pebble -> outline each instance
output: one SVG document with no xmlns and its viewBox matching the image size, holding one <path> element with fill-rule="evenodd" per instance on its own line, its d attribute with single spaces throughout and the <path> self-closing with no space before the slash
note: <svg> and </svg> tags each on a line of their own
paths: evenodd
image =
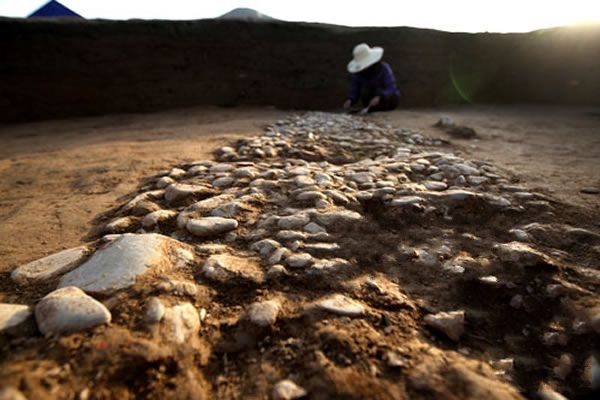
<svg viewBox="0 0 600 400">
<path fill-rule="evenodd" d="M 164 195 L 165 200 L 170 204 L 174 204 L 186 199 L 195 197 L 200 196 L 204 196 L 206 197 L 212 195 L 213 193 L 212 189 L 208 188 L 207 186 L 177 183 L 173 183 L 166 188 Z"/>
<path fill-rule="evenodd" d="M 435 181 L 427 181 L 423 182 L 423 186 L 424 185 L 426 189 L 434 191 L 442 191 L 447 189 L 448 185 L 444 182 L 437 181 L 433 180 Z"/>
<path fill-rule="evenodd" d="M 251 250 L 259 252 L 261 256 L 265 257 L 273 253 L 277 248 L 281 247 L 280 243 L 272 239 L 264 239 L 253 243 L 250 247 Z"/>
<path fill-rule="evenodd" d="M 327 233 L 327 229 L 313 222 L 310 222 L 303 227 L 303 230 L 308 233 L 313 234 L 323 233 Z"/>
<path fill-rule="evenodd" d="M 151 297 L 148 301 L 146 305 L 145 318 L 149 323 L 156 323 L 160 321 L 163 317 L 165 313 L 165 307 L 157 297 Z"/>
<path fill-rule="evenodd" d="M 199 237 L 206 237 L 220 234 L 234 230 L 239 226 L 238 221 L 230 218 L 216 217 L 205 217 L 200 219 L 190 219 L 186 224 L 186 229 L 192 234 Z"/>
<path fill-rule="evenodd" d="M 178 214 L 176 211 L 170 210 L 157 210 L 146 215 L 142 220 L 142 227 L 147 229 L 155 227 L 158 224 L 176 218 Z"/>
<path fill-rule="evenodd" d="M 155 186 L 160 189 L 165 188 L 170 185 L 176 182 L 173 178 L 166 176 L 164 177 L 162 177 L 158 180 L 157 181 Z"/>
<path fill-rule="evenodd" d="M 231 186 L 234 182 L 236 180 L 232 177 L 226 176 L 222 177 L 220 177 L 214 180 L 213 180 L 211 184 L 215 187 L 219 188 L 223 188 Z"/>
<path fill-rule="evenodd" d="M 343 316 L 356 317 L 364 314 L 366 310 L 362 304 L 352 299 L 341 294 L 335 294 L 317 302 L 317 307 L 331 313 Z"/>
<path fill-rule="evenodd" d="M 171 293 L 178 296 L 188 296 L 195 297 L 198 291 L 198 287 L 192 282 L 177 280 L 168 280 L 161 282 L 156 286 L 158 290 L 163 291 L 161 292 Z"/>
<path fill-rule="evenodd" d="M 286 230 L 290 230 L 297 229 L 301 228 L 310 222 L 310 217 L 306 214 L 298 214 L 294 215 L 282 217 L 278 220 L 277 224 L 280 229 Z"/>
<path fill-rule="evenodd" d="M 534 266 L 542 262 L 546 261 L 546 257 L 542 253 L 523 243 L 514 241 L 509 243 L 498 244 L 493 247 L 493 250 L 500 260 L 514 265 L 523 267 Z"/>
<path fill-rule="evenodd" d="M 30 317 L 32 313 L 28 305 L 10 304 L 0 303 L 0 333 L 10 328 L 16 327 L 25 321 Z"/>
<path fill-rule="evenodd" d="M 415 205 L 420 204 L 425 202 L 425 199 L 421 197 L 417 196 L 404 196 L 404 197 L 393 199 L 390 204 L 392 206 L 400 206 Z"/>
<path fill-rule="evenodd" d="M 179 243 L 165 236 L 157 234 L 123 234 L 118 238 L 96 251 L 89 260 L 65 275 L 60 279 L 58 287 L 76 286 L 89 293 L 95 293 L 107 295 L 135 284 L 137 278 L 151 270 L 160 268 L 167 269 L 176 265 L 169 255 L 169 250 L 178 247 Z"/>
<path fill-rule="evenodd" d="M 273 400 L 292 400 L 301 398 L 307 396 L 307 391 L 290 380 L 286 379 L 278 382 L 273 388 L 272 395 Z"/>
<path fill-rule="evenodd" d="M 42 298 L 35 308 L 35 316 L 39 331 L 46 336 L 74 332 L 84 330 L 107 323 L 111 322 L 111 314 L 107 308 L 101 303 L 86 294 L 79 288 L 72 286 L 68 286 L 56 290 Z"/>
<path fill-rule="evenodd" d="M 251 323 L 260 327 L 267 327 L 275 324 L 278 315 L 281 308 L 279 301 L 275 300 L 267 300 L 269 301 L 256 302 L 250 305 L 246 313 L 246 317 Z"/>
<path fill-rule="evenodd" d="M 333 225 L 356 222 L 361 220 L 363 217 L 360 213 L 348 210 L 343 210 L 339 211 L 334 211 L 322 213 L 316 213 L 315 217 L 318 223 L 326 227 L 326 228 Z"/>
<path fill-rule="evenodd" d="M 306 253 L 299 253 L 295 254 L 292 254 L 287 257 L 285 261 L 288 266 L 292 268 L 301 268 L 306 267 L 313 263 L 313 258 L 310 254 Z"/>
<path fill-rule="evenodd" d="M 588 194 L 600 194 L 600 188 L 596 187 L 582 187 L 580 190 L 581 193 Z"/>
<path fill-rule="evenodd" d="M 460 311 L 442 312 L 425 316 L 424 323 L 430 326 L 441 332 L 454 341 L 458 342 L 463 334 L 464 332 L 464 319 L 465 313 L 461 309 Z"/>
<path fill-rule="evenodd" d="M 79 246 L 79 247 L 68 249 L 37 260 L 16 268 L 11 274 L 11 279 L 16 282 L 22 285 L 32 283 L 38 283 L 50 279 L 68 272 L 77 267 L 89 254 L 89 248 L 86 246 Z"/>
<path fill-rule="evenodd" d="M 237 277 L 259 283 L 264 281 L 264 274 L 262 269 L 255 260 L 236 256 L 228 254 L 217 254 L 209 257 L 204 264 L 202 268 L 203 275 L 212 280 L 224 282 Z"/>
<path fill-rule="evenodd" d="M 166 308 L 161 323 L 161 329 L 165 338 L 170 341 L 180 344 L 186 343 L 200 332 L 200 318 L 197 310 L 191 303 L 183 303 L 172 307 Z"/>
</svg>

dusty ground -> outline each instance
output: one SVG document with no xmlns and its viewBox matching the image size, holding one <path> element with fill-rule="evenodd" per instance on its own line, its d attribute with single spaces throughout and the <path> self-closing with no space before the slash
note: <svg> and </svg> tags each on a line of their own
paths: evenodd
<svg viewBox="0 0 600 400">
<path fill-rule="evenodd" d="M 0 187 L 5 196 L 0 202 L 0 270 L 4 289 L 10 282 L 7 274 L 18 265 L 84 242 L 92 227 L 94 218 L 119 203 L 121 197 L 134 191 L 143 179 L 181 162 L 212 158 L 212 151 L 240 137 L 259 134 L 265 125 L 290 113 L 261 109 L 191 109 L 148 115 L 129 115 L 7 126 L 0 128 L 3 146 L 0 150 Z M 517 107 L 504 108 L 477 107 L 439 110 L 403 110 L 370 116 L 375 122 L 421 130 L 425 135 L 447 137 L 467 158 L 484 159 L 513 171 L 524 186 L 549 194 L 570 206 L 568 219 L 571 224 L 591 229 L 600 227 L 596 216 L 600 210 L 600 196 L 580 194 L 581 186 L 600 186 L 597 161 L 600 156 L 600 115 L 598 110 L 577 108 Z M 478 140 L 456 140 L 431 127 L 441 115 L 450 115 L 458 122 L 475 128 L 479 134 Z M 361 352 L 351 347 L 369 348 L 370 343 L 355 343 L 348 337 L 340 337 L 321 325 L 319 334 L 325 348 L 350 358 Z M 74 335 L 72 341 L 60 341 L 51 352 L 53 360 L 68 360 L 70 351 L 81 347 L 84 336 Z M 117 341 L 118 331 L 110 330 L 97 336 L 83 346 L 100 346 L 106 342 L 126 341 L 126 333 Z M 21 295 L 13 289 L 0 292 L 0 302 L 16 302 Z M 294 335 L 301 336 L 302 321 L 290 321 L 285 327 Z M 205 376 L 217 379 L 223 365 L 212 363 Z M 141 356 L 132 349 L 122 356 L 134 361 Z M 360 321 L 352 323 L 358 331 L 372 329 Z M 242 378 L 269 372 L 250 369 Z M 226 387 L 216 393 L 232 397 L 236 394 Z M 204 362 L 183 357 L 173 363 Z M 338 393 L 351 392 L 351 387 L 337 388 Z M 267 383 L 257 380 L 257 391 Z M 349 374 L 341 380 L 353 381 Z M 332 383 L 341 377 L 330 376 Z M 384 386 L 373 379 L 372 385 Z M 412 288 L 413 293 L 419 293 L 419 288 Z M 365 254 L 365 260 L 374 254 Z M 423 290 L 423 296 L 432 295 Z M 451 375 L 457 371 L 445 371 Z"/>
</svg>

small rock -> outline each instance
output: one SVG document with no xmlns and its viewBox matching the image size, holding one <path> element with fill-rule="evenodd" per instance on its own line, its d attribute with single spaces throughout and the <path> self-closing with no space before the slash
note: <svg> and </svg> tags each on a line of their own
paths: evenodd
<svg viewBox="0 0 600 400">
<path fill-rule="evenodd" d="M 404 197 L 393 199 L 390 204 L 392 206 L 400 206 L 415 205 L 420 204 L 426 202 L 424 201 L 426 200 L 421 197 L 415 196 L 404 196 Z"/>
<path fill-rule="evenodd" d="M 138 218 L 131 216 L 124 217 L 118 218 L 106 224 L 103 230 L 103 233 L 119 233 L 127 231 L 132 229 L 138 220 Z"/>
<path fill-rule="evenodd" d="M 70 271 L 79 265 L 89 254 L 89 250 L 87 246 L 81 246 L 74 248 L 68 249 L 29 263 L 15 269 L 11 274 L 12 280 L 20 284 L 33 283 L 47 280 L 55 277 Z"/>
<path fill-rule="evenodd" d="M 148 322 L 152 323 L 156 323 L 160 321 L 163 317 L 165 312 L 165 308 L 164 306 L 157 297 L 151 297 L 148 301 L 146 307 L 145 318 Z"/>
<path fill-rule="evenodd" d="M 240 278 L 249 280 L 255 282 L 260 283 L 264 281 L 264 273 L 257 261 L 251 258 L 244 258 L 226 254 L 217 254 L 209 257 L 204 264 L 202 268 L 202 273 L 208 278 L 216 281 L 223 282 L 233 278 Z"/>
<path fill-rule="evenodd" d="M 446 190 L 448 186 L 445 182 L 435 181 L 426 181 L 422 183 L 424 185 L 426 189 L 434 191 L 441 191 Z"/>
<path fill-rule="evenodd" d="M 164 195 L 165 200 L 170 204 L 174 204 L 184 200 L 190 198 L 201 196 L 207 197 L 213 194 L 213 190 L 205 186 L 187 184 L 173 183 L 166 188 Z"/>
<path fill-rule="evenodd" d="M 248 309 L 246 314 L 246 318 L 252 323 L 260 327 L 267 327 L 272 325 L 275 323 L 281 307 L 279 302 L 276 300 L 267 300 L 269 301 L 257 302 L 250 305 Z"/>
<path fill-rule="evenodd" d="M 280 263 L 283 259 L 291 254 L 290 250 L 284 247 L 283 247 L 276 249 L 271 255 L 268 260 L 268 263 L 272 265 Z"/>
<path fill-rule="evenodd" d="M 156 184 L 155 186 L 160 189 L 164 188 L 176 182 L 173 178 L 166 176 L 164 176 L 157 180 Z"/>
<path fill-rule="evenodd" d="M 283 265 L 279 264 L 276 264 L 271 266 L 267 272 L 268 277 L 274 277 L 282 275 L 286 275 L 287 271 Z"/>
<path fill-rule="evenodd" d="M 323 227 L 313 222 L 310 222 L 303 227 L 304 231 L 310 233 L 310 234 L 325 233 L 328 231 Z"/>
<path fill-rule="evenodd" d="M 251 250 L 256 251 L 262 256 L 265 257 L 273 253 L 277 249 L 281 247 L 280 243 L 274 240 L 270 239 L 263 239 L 253 243 L 250 247 Z"/>
<path fill-rule="evenodd" d="M 538 391 L 537 396 L 542 400 L 568 400 L 568 399 L 559 393 L 554 390 L 553 388 L 548 385 L 544 383 L 542 383 Z"/>
<path fill-rule="evenodd" d="M 460 310 L 461 311 L 443 312 L 428 315 L 424 318 L 424 322 L 428 325 L 444 333 L 446 336 L 455 341 L 459 341 L 464 331 L 464 311 Z"/>
<path fill-rule="evenodd" d="M 293 268 L 301 268 L 306 267 L 313 263 L 313 258 L 310 254 L 306 253 L 300 253 L 296 254 L 293 254 L 287 257 L 286 260 L 287 265 Z"/>
<path fill-rule="evenodd" d="M 511 229 L 509 232 L 514 235 L 517 240 L 523 242 L 531 240 L 529 234 L 525 231 L 521 229 Z"/>
<path fill-rule="evenodd" d="M 582 187 L 580 190 L 581 193 L 588 194 L 599 194 L 600 192 L 600 188 L 596 187 Z"/>
<path fill-rule="evenodd" d="M 237 228 L 239 224 L 236 219 L 217 217 L 205 217 L 200 219 L 191 219 L 187 222 L 186 227 L 187 230 L 194 235 L 200 237 L 212 236 L 231 231 Z"/>
<path fill-rule="evenodd" d="M 19 325 L 29 318 L 32 313 L 28 305 L 24 305 L 12 304 L 0 303 L 0 332 Z"/>
<path fill-rule="evenodd" d="M 294 215 L 282 217 L 278 220 L 277 224 L 280 229 L 291 230 L 301 228 L 310 222 L 310 217 L 306 214 L 298 214 Z"/>
<path fill-rule="evenodd" d="M 184 343 L 197 335 L 200 329 L 200 320 L 198 312 L 192 304 L 188 303 L 183 303 L 166 309 L 163 318 L 161 325 L 162 331 L 165 338 L 176 343 Z"/>
<path fill-rule="evenodd" d="M 515 265 L 524 267 L 537 265 L 539 263 L 545 261 L 545 256 L 528 245 L 520 242 L 509 242 L 511 243 L 498 244 L 494 246 L 493 250 L 500 259 L 502 261 L 511 263 Z"/>
<path fill-rule="evenodd" d="M 273 400 L 292 400 L 301 398 L 307 395 L 307 391 L 290 380 L 285 379 L 279 382 L 275 385 L 273 389 L 272 396 Z"/>
<path fill-rule="evenodd" d="M 220 163 L 214 165 L 209 168 L 209 172 L 213 174 L 218 173 L 224 173 L 232 171 L 236 168 L 233 164 L 224 163 Z"/>
<path fill-rule="evenodd" d="M 154 227 L 158 224 L 176 218 L 178 213 L 172 210 L 157 210 L 146 215 L 142 220 L 142 227 L 146 229 L 150 229 Z"/>
<path fill-rule="evenodd" d="M 401 368 L 407 366 L 407 360 L 393 351 L 387 351 L 385 357 L 387 361 L 387 365 L 393 368 Z"/>
<path fill-rule="evenodd" d="M 356 317 L 361 315 L 365 313 L 365 307 L 358 302 L 352 299 L 341 294 L 335 294 L 331 296 L 322 300 L 317 303 L 317 307 L 334 314 L 351 317 Z"/>
<path fill-rule="evenodd" d="M 211 184 L 215 187 L 220 188 L 224 188 L 230 186 L 234 183 L 235 179 L 231 177 L 227 176 L 223 176 L 225 177 L 220 177 L 214 180 L 213 180 Z"/>
<path fill-rule="evenodd" d="M 316 213 L 315 216 L 319 224 L 329 227 L 333 225 L 337 225 L 347 223 L 352 223 L 360 221 L 363 218 L 362 215 L 356 212 L 348 210 L 343 210 L 339 211 L 334 211 L 323 213 Z"/>
<path fill-rule="evenodd" d="M 45 335 L 68 333 L 87 329 L 99 325 L 111 322 L 111 314 L 107 308 L 101 303 L 86 294 L 80 289 L 73 286 L 59 288 L 46 296 L 35 306 L 35 315 L 39 330 Z"/>
</svg>

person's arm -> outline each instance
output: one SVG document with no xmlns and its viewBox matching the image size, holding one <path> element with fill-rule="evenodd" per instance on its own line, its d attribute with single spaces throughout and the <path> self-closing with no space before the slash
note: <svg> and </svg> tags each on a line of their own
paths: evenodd
<svg viewBox="0 0 600 400">
<path fill-rule="evenodd" d="M 398 93 L 398 91 L 395 78 L 390 66 L 386 63 L 382 63 L 383 71 L 383 80 L 384 86 L 381 92 L 381 96 L 386 97 L 390 97 Z"/>
</svg>

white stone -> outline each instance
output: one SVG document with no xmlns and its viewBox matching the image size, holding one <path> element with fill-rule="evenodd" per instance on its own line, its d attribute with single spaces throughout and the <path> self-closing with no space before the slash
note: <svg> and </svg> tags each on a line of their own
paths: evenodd
<svg viewBox="0 0 600 400">
<path fill-rule="evenodd" d="M 234 219 L 218 217 L 207 217 L 199 219 L 191 219 L 187 222 L 186 227 L 187 230 L 194 235 L 199 237 L 203 237 L 215 235 L 231 231 L 238 227 L 238 222 Z"/>
<path fill-rule="evenodd" d="M 169 203 L 175 203 L 184 199 L 198 195 L 207 195 L 212 194 L 212 190 L 206 186 L 186 184 L 174 183 L 166 188 L 164 195 L 165 200 Z"/>
<path fill-rule="evenodd" d="M 502 261 L 511 263 L 517 266 L 521 266 L 526 267 L 535 265 L 545 260 L 545 256 L 541 253 L 528 245 L 520 242 L 511 242 L 509 243 L 499 244 L 495 245 L 493 249 L 495 253 L 500 259 Z"/>
<path fill-rule="evenodd" d="M 204 264 L 202 268 L 202 274 L 209 279 L 221 282 L 225 282 L 232 278 L 239 277 L 256 282 L 260 282 L 264 281 L 264 272 L 258 264 L 256 260 L 251 258 L 244 258 L 226 254 L 217 254 L 209 257 Z"/>
<path fill-rule="evenodd" d="M 180 168 L 172 168 L 169 173 L 169 177 L 176 179 L 178 179 L 186 175 L 186 171 Z"/>
<path fill-rule="evenodd" d="M 281 247 L 280 243 L 274 240 L 270 239 L 264 239 L 253 243 L 250 247 L 251 250 L 259 252 L 261 256 L 265 257 L 269 255 L 274 251 L 280 247 Z"/>
<path fill-rule="evenodd" d="M 257 172 L 256 168 L 250 167 L 243 167 L 237 169 L 233 172 L 234 176 L 235 177 L 239 179 L 248 179 L 252 180 L 253 179 L 258 175 L 258 170 Z"/>
<path fill-rule="evenodd" d="M 298 175 L 300 176 L 296 176 L 294 180 L 294 184 L 299 187 L 310 186 L 315 184 L 316 183 L 314 179 L 309 176 L 305 175 Z"/>
<path fill-rule="evenodd" d="M 279 264 L 276 264 L 271 266 L 267 272 L 268 277 L 273 277 L 286 274 L 288 272 L 287 271 L 283 265 Z"/>
<path fill-rule="evenodd" d="M 211 211 L 211 216 L 215 217 L 219 217 L 230 218 L 237 216 L 244 210 L 244 206 L 243 208 L 241 204 L 242 203 L 234 201 L 223 205 L 216 208 Z"/>
<path fill-rule="evenodd" d="M 0 332 L 13 327 L 19 325 L 27 319 L 32 313 L 28 305 L 24 305 L 12 304 L 0 303 Z"/>
<path fill-rule="evenodd" d="M 68 249 L 37 260 L 16 268 L 11 274 L 12 280 L 20 284 L 35 283 L 53 278 L 70 271 L 79 265 L 89 254 L 89 250 L 87 246 L 79 246 L 79 247 Z"/>
<path fill-rule="evenodd" d="M 145 319 L 151 323 L 156 323 L 160 321 L 163 317 L 165 313 L 165 308 L 164 306 L 157 297 L 151 297 L 148 301 L 146 305 Z"/>
<path fill-rule="evenodd" d="M 327 196 L 322 193 L 318 191 L 314 191 L 308 190 L 310 191 L 304 191 L 299 193 L 296 197 L 297 200 L 302 201 L 314 201 L 327 199 Z"/>
<path fill-rule="evenodd" d="M 466 176 L 473 175 L 480 175 L 480 173 L 478 169 L 469 165 L 460 163 L 459 164 L 455 164 L 454 167 L 458 169 L 460 173 L 461 174 Z"/>
<path fill-rule="evenodd" d="M 325 233 L 328 231 L 323 227 L 313 222 L 311 222 L 304 226 L 304 231 L 310 233 L 310 234 Z"/>
<path fill-rule="evenodd" d="M 391 206 L 399 206 L 414 205 L 424 203 L 425 201 L 426 200 L 421 197 L 415 196 L 404 196 L 404 197 L 393 199 L 390 203 Z"/>
<path fill-rule="evenodd" d="M 317 307 L 334 314 L 351 317 L 359 316 L 365 313 L 365 307 L 358 302 L 352 299 L 341 294 L 335 294 L 331 296 L 322 300 L 317 303 Z"/>
<path fill-rule="evenodd" d="M 96 251 L 92 257 L 76 269 L 68 273 L 61 278 L 58 287 L 76 286 L 89 293 L 110 294 L 118 290 L 133 286 L 137 278 L 150 270 L 165 270 L 173 267 L 169 255 L 169 247 L 173 247 L 178 243 L 165 236 L 157 234 L 125 234 Z"/>
<path fill-rule="evenodd" d="M 214 209 L 233 200 L 234 196 L 231 194 L 222 194 L 220 195 L 214 196 L 197 202 L 189 206 L 185 211 L 192 212 L 198 212 L 203 213 L 210 212 Z"/>
<path fill-rule="evenodd" d="M 267 300 L 269 301 L 256 302 L 250 305 L 248 309 L 246 314 L 246 318 L 252 323 L 260 327 L 265 327 L 273 325 L 275 323 L 281 307 L 279 301 L 275 300 Z"/>
<path fill-rule="evenodd" d="M 454 341 L 459 341 L 464 331 L 464 311 L 460 310 L 461 311 L 443 312 L 428 315 L 424 318 L 424 322 L 428 325 L 440 331 Z"/>
<path fill-rule="evenodd" d="M 508 231 L 519 241 L 528 241 L 531 239 L 530 238 L 529 234 L 525 231 L 521 229 L 512 229 Z"/>
<path fill-rule="evenodd" d="M 305 167 L 296 167 L 289 170 L 289 174 L 292 175 L 296 176 L 309 175 L 311 172 L 311 170 Z"/>
<path fill-rule="evenodd" d="M 125 217 L 117 218 L 110 222 L 105 225 L 104 229 L 104 233 L 118 233 L 123 232 L 133 227 L 133 225 L 139 220 L 132 216 L 127 216 Z"/>
<path fill-rule="evenodd" d="M 225 177 L 220 177 L 212 181 L 213 186 L 218 188 L 222 188 L 230 186 L 234 183 L 235 179 L 234 178 L 227 176 L 223 176 Z"/>
<path fill-rule="evenodd" d="M 422 183 L 424 185 L 426 189 L 434 191 L 441 191 L 446 190 L 448 186 L 446 183 L 438 181 L 426 181 Z"/>
<path fill-rule="evenodd" d="M 229 172 L 235 169 L 235 166 L 231 164 L 225 163 L 221 163 L 213 165 L 209 168 L 209 172 L 212 173 L 220 173 Z"/>
<path fill-rule="evenodd" d="M 315 217 L 318 223 L 327 227 L 338 224 L 357 222 L 363 218 L 360 213 L 348 210 L 342 210 L 338 211 L 334 211 L 322 213 L 316 213 Z"/>
<path fill-rule="evenodd" d="M 283 247 L 276 249 L 270 256 L 267 262 L 271 265 L 280 263 L 284 258 L 288 256 L 291 252 L 290 250 L 284 247 Z"/>
<path fill-rule="evenodd" d="M 54 334 L 61 334 L 84 330 L 99 325 L 111 322 L 111 314 L 107 308 L 101 303 L 86 294 L 79 288 L 72 286 L 68 286 L 55 290 L 43 298 L 35 307 L 35 316 L 39 330 L 46 336 Z"/>
<path fill-rule="evenodd" d="M 301 228 L 309 222 L 310 222 L 310 218 L 307 214 L 303 213 L 289 216 L 281 217 L 277 223 L 278 227 L 285 230 L 291 230 Z"/>
<path fill-rule="evenodd" d="M 298 253 L 296 254 L 292 254 L 286 258 L 286 264 L 293 268 L 302 268 L 310 265 L 314 261 L 311 255 L 307 253 Z"/>
<path fill-rule="evenodd" d="M 306 239 L 307 235 L 303 232 L 291 230 L 280 230 L 276 235 L 277 240 L 285 241 L 302 240 Z"/>
<path fill-rule="evenodd" d="M 275 385 L 273 389 L 272 396 L 273 400 L 292 400 L 301 398 L 307 395 L 307 391 L 290 380 L 285 379 L 279 382 Z"/>
<path fill-rule="evenodd" d="M 142 220 L 142 227 L 149 229 L 154 227 L 160 222 L 168 221 L 169 219 L 173 219 L 177 216 L 177 212 L 172 210 L 157 210 L 146 215 Z"/>
<path fill-rule="evenodd" d="M 155 186 L 160 189 L 165 188 L 170 185 L 176 182 L 175 181 L 173 178 L 166 176 L 164 177 L 162 177 L 158 180 L 157 181 Z"/>
<path fill-rule="evenodd" d="M 196 336 L 197 336 L 200 329 L 200 318 L 197 310 L 191 303 L 183 303 L 165 309 L 165 313 L 161 322 L 161 326 L 163 334 L 167 340 L 180 344 L 184 343 Z"/>
</svg>

